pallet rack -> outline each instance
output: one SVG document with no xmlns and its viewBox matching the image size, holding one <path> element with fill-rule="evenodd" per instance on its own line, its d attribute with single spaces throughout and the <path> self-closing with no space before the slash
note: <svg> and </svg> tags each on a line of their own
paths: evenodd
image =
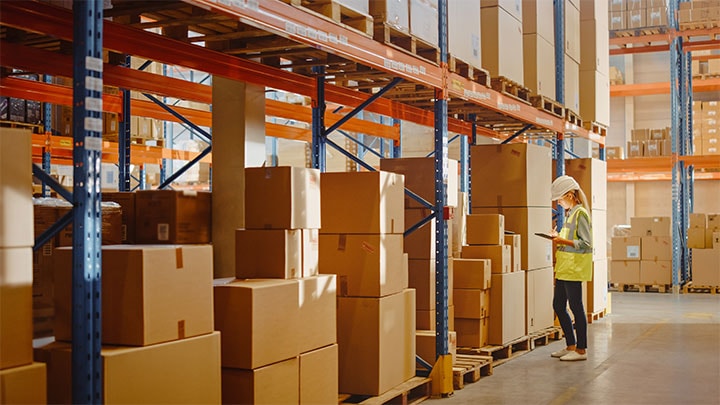
<svg viewBox="0 0 720 405">
<path fill-rule="evenodd" d="M 526 134 L 553 138 L 559 174 L 564 173 L 565 137 L 582 137 L 600 144 L 600 156 L 604 158 L 603 137 L 471 80 L 448 70 L 447 39 L 447 0 L 439 0 L 439 63 L 401 52 L 362 33 L 277 0 L 156 2 L 135 10 L 136 4 L 119 1 L 105 15 L 116 17 L 144 12 L 194 27 L 203 37 L 181 40 L 144 31 L 142 22 L 122 24 L 103 20 L 103 1 L 75 2 L 75 13 L 39 2 L 0 2 L 0 24 L 24 32 L 30 41 L 21 46 L 2 38 L 2 64 L 55 75 L 73 74 L 75 192 L 72 196 L 36 166 L 33 172 L 54 187 L 59 194 L 74 202 L 74 250 L 74 336 L 88 336 L 73 342 L 74 403 L 99 402 L 102 397 L 102 371 L 100 367 L 100 270 L 101 266 L 98 169 L 102 158 L 102 143 L 96 121 L 103 109 L 122 113 L 117 153 L 121 168 L 120 190 L 129 190 L 130 176 L 127 167 L 139 151 L 129 144 L 129 111 L 185 122 L 211 141 L 211 137 L 196 125 L 208 117 L 190 109 L 171 108 L 150 96 L 151 102 L 129 99 L 129 89 L 193 100 L 208 94 L 200 85 L 129 69 L 128 57 L 121 66 L 102 64 L 102 49 L 202 71 L 241 81 L 312 97 L 312 143 L 313 165 L 323 170 L 324 150 L 327 145 L 345 151 L 326 137 L 362 110 L 435 128 L 436 191 L 430 219 L 436 221 L 437 353 L 447 355 L 447 230 L 444 222 L 448 131 L 461 134 L 462 191 L 470 191 L 469 143 L 474 145 L 477 135 L 510 141 Z M 238 50 L 222 52 L 195 45 L 198 41 L 258 36 L 264 32 L 283 45 L 288 55 L 258 50 L 257 61 L 234 56 Z M 28 84 L 3 77 L 0 87 L 4 94 L 31 94 L 45 102 L 68 102 L 67 91 L 47 83 Z M 357 108 L 325 129 L 327 101 Z M 57 43 L 72 41 L 73 58 L 54 53 L 50 64 L 47 52 L 36 47 L 54 48 Z M 563 43 L 564 1 L 555 1 L 555 36 Z M 556 47 L 558 101 L 562 101 L 564 60 L 561 47 Z M 122 96 L 101 96 L 102 79 L 122 88 Z M 39 238 L 39 242 L 72 221 L 68 216 Z M 366 86 L 348 87 L 344 82 L 353 78 L 365 80 Z M 399 156 L 400 141 L 391 133 L 394 155 Z M 367 169 L 366 163 L 346 151 L 346 156 Z M 196 162 L 208 154 L 210 148 L 190 160 Z M 162 188 L 172 181 L 172 177 L 164 180 Z M 190 15 L 181 10 L 191 6 Z M 316 60 L 307 64 L 308 55 Z"/>
</svg>

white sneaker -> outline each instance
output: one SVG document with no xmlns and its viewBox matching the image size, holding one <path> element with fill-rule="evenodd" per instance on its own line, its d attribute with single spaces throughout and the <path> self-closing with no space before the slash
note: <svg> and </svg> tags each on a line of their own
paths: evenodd
<svg viewBox="0 0 720 405">
<path fill-rule="evenodd" d="M 587 360 L 587 354 L 581 354 L 576 351 L 571 351 L 565 355 L 560 358 L 561 361 L 580 361 Z"/>
<path fill-rule="evenodd" d="M 551 353 L 551 357 L 556 358 L 561 358 L 567 354 L 572 352 L 566 349 L 562 349 L 562 350 Z"/>
</svg>

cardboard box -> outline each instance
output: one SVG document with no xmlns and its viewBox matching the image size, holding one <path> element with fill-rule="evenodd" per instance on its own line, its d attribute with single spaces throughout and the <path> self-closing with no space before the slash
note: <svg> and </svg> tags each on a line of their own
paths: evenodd
<svg viewBox="0 0 720 405">
<path fill-rule="evenodd" d="M 540 0 L 522 0 L 522 14 L 523 32 L 525 35 L 532 34 L 536 34 L 540 36 L 554 48 L 554 27 L 546 22 L 550 21 L 554 21 L 554 8 L 552 2 Z"/>
<path fill-rule="evenodd" d="M 593 254 L 593 260 L 603 260 L 608 258 L 607 215 L 607 211 L 601 210 L 591 210 L 592 220 L 592 232 Z"/>
<path fill-rule="evenodd" d="M 641 238 L 641 247 L 642 255 L 641 253 L 642 260 L 672 260 L 672 238 L 664 236 L 647 236 Z"/>
<path fill-rule="evenodd" d="M 623 147 L 615 146 L 606 146 L 605 149 L 606 155 L 606 159 L 624 159 L 624 151 Z"/>
<path fill-rule="evenodd" d="M 9 128 L 0 128 L 0 247 L 10 248 L 15 247 L 27 247 L 34 246 L 32 188 L 32 177 L 31 170 L 32 166 L 31 134 L 29 130 Z"/>
<path fill-rule="evenodd" d="M 570 1 L 566 0 L 565 3 L 565 25 L 564 23 L 565 31 L 565 54 L 579 64 L 581 61 L 581 53 L 580 48 L 581 44 L 580 31 L 580 11 L 576 6 L 572 5 Z"/>
<path fill-rule="evenodd" d="M 337 0 L 338 3 L 343 5 L 359 13 L 364 14 L 369 14 L 369 0 Z"/>
<path fill-rule="evenodd" d="M 647 8 L 647 0 L 625 0 L 626 6 L 626 10 L 638 10 Z"/>
<path fill-rule="evenodd" d="M 504 244 L 504 234 L 505 230 L 504 221 L 504 216 L 500 214 L 469 214 L 466 219 L 467 233 L 466 238 L 468 245 L 500 245 Z"/>
<path fill-rule="evenodd" d="M 492 274 L 492 292 L 490 298 L 490 316 L 488 342 L 489 344 L 504 345 L 517 338 L 525 335 L 526 324 L 525 315 L 525 295 L 517 292 L 525 290 L 525 276 L 524 272 L 514 272 L 516 273 Z"/>
<path fill-rule="evenodd" d="M 710 229 L 720 229 L 720 214 L 707 214 L 707 227 Z"/>
<path fill-rule="evenodd" d="M 321 219 L 320 174 L 320 170 L 294 167 L 267 167 L 263 168 L 245 168 L 245 228 L 250 229 L 321 229 Z"/>
<path fill-rule="evenodd" d="M 609 9 L 612 11 L 622 11 L 626 9 L 626 7 L 625 0 L 609 0 Z"/>
<path fill-rule="evenodd" d="M 121 207 L 122 212 L 121 217 L 121 237 L 122 243 L 134 244 L 136 240 L 135 231 L 136 233 L 136 216 L 135 212 L 136 202 L 135 200 L 136 194 L 131 192 L 103 192 L 101 200 L 118 203 Z"/>
<path fill-rule="evenodd" d="M 300 370 L 298 358 L 294 358 L 251 370 L 222 368 L 222 403 L 235 404 L 282 404 L 299 403 L 300 387 Z M 282 380 L 282 384 L 276 383 Z"/>
<path fill-rule="evenodd" d="M 33 358 L 32 351 L 33 327 L 32 320 L 32 300 L 33 266 L 32 261 L 33 253 L 30 247 L 20 248 L 0 248 L 0 369 L 4 369 L 26 365 L 32 363 Z"/>
<path fill-rule="evenodd" d="M 302 229 L 302 277 L 311 277 L 319 274 L 319 229 Z"/>
<path fill-rule="evenodd" d="M 390 172 L 404 175 L 404 184 L 406 188 L 419 196 L 429 203 L 434 204 L 435 196 L 435 163 L 434 158 L 418 157 L 412 157 L 408 158 L 380 159 L 380 167 L 382 171 Z M 446 206 L 457 207 L 459 177 L 458 160 L 448 159 Z M 424 206 L 411 197 L 404 195 L 405 208 L 424 208 Z M 410 226 L 413 224 L 405 224 Z"/>
<path fill-rule="evenodd" d="M 369 2 L 369 12 L 375 22 L 382 22 L 390 26 L 395 29 L 408 33 L 410 32 L 409 9 L 409 0 L 375 0 Z"/>
<path fill-rule="evenodd" d="M 262 279 L 247 279 L 215 284 L 214 291 L 215 329 L 222 333 L 222 367 L 253 369 L 295 357 L 300 353 L 298 339 L 287 339 L 288 336 L 299 336 L 307 326 L 300 323 L 299 296 L 298 280 Z"/>
<path fill-rule="evenodd" d="M 553 326 L 554 316 L 553 308 L 552 304 L 554 291 L 554 274 L 552 266 L 547 268 L 534 270 L 525 272 L 525 315 L 526 323 L 525 334 L 530 334 L 552 326 Z"/>
<path fill-rule="evenodd" d="M 614 261 L 631 261 L 640 260 L 641 254 L 641 242 L 640 237 L 634 236 L 636 237 L 613 237 L 611 243 L 611 256 Z"/>
<path fill-rule="evenodd" d="M 644 152 L 644 145 L 643 141 L 628 141 L 627 153 L 627 157 L 630 158 L 635 157 L 639 157 L 643 156 Z"/>
<path fill-rule="evenodd" d="M 632 129 L 631 132 L 631 139 L 634 141 L 645 141 L 650 139 L 650 133 L 651 133 L 650 129 L 646 128 L 641 128 L 639 129 Z"/>
<path fill-rule="evenodd" d="M 597 20 L 585 20 L 581 21 L 580 35 L 581 41 L 581 52 L 580 71 L 595 71 L 602 75 L 609 84 L 609 36 L 607 22 L 604 18 Z M 596 88 L 606 90 L 601 85 Z M 594 2 L 600 4 L 604 2 Z M 580 78 L 582 83 L 583 77 Z"/>
<path fill-rule="evenodd" d="M 435 237 L 436 225 L 434 217 L 428 221 L 421 227 L 410 233 L 404 237 L 403 247 L 410 259 L 435 259 L 436 255 L 436 241 Z M 404 210 L 404 220 L 407 228 L 410 228 L 432 214 L 431 210 L 424 208 L 409 208 Z"/>
<path fill-rule="evenodd" d="M 611 11 L 609 14 L 609 30 L 622 30 L 626 29 L 627 25 L 626 20 L 626 16 L 624 11 Z"/>
<path fill-rule="evenodd" d="M 613 260 L 610 262 L 611 278 L 611 282 L 617 284 L 640 284 L 640 261 L 627 261 Z"/>
<path fill-rule="evenodd" d="M 433 2 L 426 0 L 410 0 L 410 34 L 431 45 L 438 46 L 438 15 L 437 2 Z"/>
<path fill-rule="evenodd" d="M 720 249 L 714 248 L 716 249 L 694 249 L 692 252 L 692 277 L 693 285 L 698 286 L 716 286 L 720 285 Z"/>
<path fill-rule="evenodd" d="M 338 399 L 338 345 L 334 344 L 312 351 L 299 355 L 299 378 L 300 404 L 334 404 Z M 284 380 L 273 380 L 273 386 L 279 381 Z M 277 403 L 285 403 L 281 401 Z"/>
<path fill-rule="evenodd" d="M 712 232 L 712 248 L 715 249 L 720 248 L 720 232 Z"/>
<path fill-rule="evenodd" d="M 541 95 L 556 100 L 554 47 L 553 45 L 554 41 L 550 41 L 537 34 L 530 34 L 524 33 L 523 38 L 524 80 L 524 86 L 530 89 L 533 94 Z M 537 4 L 550 4 L 552 10 L 552 4 L 541 0 Z M 542 24 L 545 26 L 551 26 L 548 24 Z"/>
<path fill-rule="evenodd" d="M 668 11 L 667 7 L 654 7 L 647 9 L 646 22 L 649 27 L 653 27 L 662 26 L 662 27 L 667 26 L 668 22 L 667 19 Z"/>
<path fill-rule="evenodd" d="M 319 247 L 320 251 L 319 268 L 322 274 L 338 274 L 338 296 L 373 297 L 381 297 L 399 292 L 408 287 L 408 275 L 403 270 L 403 236 L 390 234 L 382 235 L 375 234 L 361 235 L 350 235 L 346 234 L 336 235 L 321 233 Z"/>
<path fill-rule="evenodd" d="M 32 364 L 0 370 L 0 397 L 0 404 L 43 404 L 47 403 L 47 388 L 46 365 L 42 363 L 32 363 Z"/>
<path fill-rule="evenodd" d="M 471 147 L 471 162 L 474 173 L 503 173 L 503 176 L 474 176 L 472 183 L 472 202 L 473 214 L 476 207 L 551 207 L 550 187 L 552 182 L 551 175 L 551 149 L 531 144 L 515 143 L 517 144 L 487 145 L 477 145 Z"/>
<path fill-rule="evenodd" d="M 457 289 L 454 291 L 455 297 L 455 316 L 459 318 L 470 319 L 480 319 L 489 317 L 490 305 L 490 290 L 469 289 Z"/>
<path fill-rule="evenodd" d="M 707 215 L 703 213 L 690 213 L 689 216 L 689 228 L 696 228 L 705 229 L 707 226 Z"/>
<path fill-rule="evenodd" d="M 491 270 L 493 274 L 506 273 L 511 272 L 511 262 L 512 258 L 511 253 L 511 247 L 507 245 L 498 245 L 494 246 L 463 246 L 461 254 L 462 258 L 467 259 L 491 259 Z"/>
<path fill-rule="evenodd" d="M 416 326 L 418 330 L 429 330 L 436 331 L 436 310 L 416 310 Z"/>
<path fill-rule="evenodd" d="M 489 328 L 491 323 L 489 318 L 475 319 L 470 319 L 456 318 L 455 320 L 457 336 L 457 343 L 459 347 L 483 347 L 488 345 Z"/>
<path fill-rule="evenodd" d="M 610 122 L 610 96 L 609 79 L 607 75 L 598 71 L 593 70 L 589 71 L 581 71 L 579 81 L 584 84 L 580 89 L 580 115 L 586 120 L 595 122 L 606 125 Z"/>
<path fill-rule="evenodd" d="M 552 213 L 551 208 L 531 207 L 527 207 L 509 208 L 504 207 L 500 208 L 473 208 L 473 213 L 490 213 L 492 212 L 504 214 L 506 229 L 514 232 L 520 234 L 521 238 L 522 261 L 521 266 L 521 270 L 529 270 L 547 267 L 552 265 L 552 241 L 533 235 L 537 232 L 547 232 L 552 226 Z"/>
<path fill-rule="evenodd" d="M 662 156 L 662 141 L 652 140 L 644 140 L 645 145 L 644 150 L 644 156 L 654 157 L 655 156 Z"/>
<path fill-rule="evenodd" d="M 625 12 L 627 17 L 627 29 L 635 29 L 640 28 L 647 27 L 646 10 L 644 9 L 637 9 L 635 10 L 628 10 Z"/>
<path fill-rule="evenodd" d="M 303 238 L 302 230 L 287 230 L 265 229 L 260 230 L 248 229 L 238 229 L 236 233 L 236 277 L 240 279 L 251 278 L 278 278 L 289 279 L 302 277 L 303 262 L 302 245 Z"/>
<path fill-rule="evenodd" d="M 579 63 L 566 54 L 565 57 L 565 72 L 564 76 L 565 84 L 565 106 L 572 111 L 579 114 L 580 108 L 580 68 Z"/>
<path fill-rule="evenodd" d="M 481 0 L 470 0 L 461 2 L 448 2 L 448 46 L 449 54 L 475 67 L 482 67 L 482 61 L 480 45 L 481 31 L 480 23 L 481 9 Z"/>
<path fill-rule="evenodd" d="M 320 275 L 298 279 L 299 294 L 298 292 L 299 323 L 302 328 L 294 335 L 297 340 L 298 351 L 302 353 L 333 344 L 337 342 L 336 332 L 337 328 L 336 317 L 337 284 L 335 275 Z"/>
<path fill-rule="evenodd" d="M 522 53 L 517 52 L 523 47 L 522 26 L 520 19 L 515 17 L 506 10 L 500 7 L 481 7 L 481 48 L 483 68 L 489 71 L 492 77 L 502 76 L 521 85 L 524 79 L 524 70 L 522 58 Z"/>
<path fill-rule="evenodd" d="M 452 259 L 453 267 L 453 276 L 454 278 L 453 289 L 487 289 L 491 288 L 491 261 L 488 259 L 456 259 Z"/>
<path fill-rule="evenodd" d="M 511 246 L 511 271 L 521 271 L 522 258 L 521 235 L 516 234 L 514 235 L 505 235 L 505 244 Z"/>
<path fill-rule="evenodd" d="M 481 0 L 481 5 L 483 8 L 490 7 L 499 7 L 508 13 L 514 18 L 519 21 L 523 21 L 524 15 L 524 1 L 518 0 Z"/>
<path fill-rule="evenodd" d="M 168 243 L 176 244 L 209 243 L 211 239 L 211 192 L 191 192 L 167 190 L 144 190 L 136 192 L 136 239 L 138 243 L 145 244 Z"/>
<path fill-rule="evenodd" d="M 415 321 L 413 316 L 415 299 L 414 289 L 407 289 L 402 292 L 381 298 L 339 297 L 337 302 L 338 314 L 339 382 L 339 392 L 351 394 L 377 396 L 407 380 L 415 375 Z"/>
<path fill-rule="evenodd" d="M 102 343 L 109 344 L 143 346 L 210 333 L 213 329 L 212 308 L 212 247 L 208 245 L 164 246 L 115 245 L 103 247 L 102 292 Z M 56 314 L 55 335 L 57 340 L 72 341 L 72 248 L 61 248 L 55 252 L 55 306 Z"/>
<path fill-rule="evenodd" d="M 623 8 L 621 1 L 612 0 L 606 1 L 584 0 L 580 0 L 579 10 L 580 10 L 581 21 L 584 23 L 594 20 L 599 22 L 602 21 L 605 25 L 605 29 L 607 29 L 606 17 L 608 14 L 611 8 L 622 10 Z M 620 2 L 620 6 L 613 3 Z"/>
<path fill-rule="evenodd" d="M 712 247 L 706 245 L 706 238 L 705 234 L 706 232 L 705 228 L 694 228 L 692 227 L 687 230 L 688 239 L 687 243 L 689 248 L 699 249 L 703 249 L 707 247 Z"/>
<path fill-rule="evenodd" d="M 380 233 L 391 234 L 401 234 L 405 232 L 404 215 L 404 176 L 386 172 L 338 172 L 336 173 L 323 173 L 321 177 L 323 186 L 321 191 L 322 211 L 322 224 L 321 233 L 375 234 Z"/>
<path fill-rule="evenodd" d="M 589 313 L 596 313 L 607 308 L 608 302 L 608 283 L 609 279 L 608 274 L 608 261 L 606 260 L 593 260 L 593 279 L 587 283 L 587 304 L 586 311 Z"/>
<path fill-rule="evenodd" d="M 589 209 L 594 210 L 603 210 L 607 209 L 607 162 L 596 159 L 585 158 L 579 159 L 567 159 L 565 162 L 565 168 L 566 174 L 574 178 L 578 183 L 588 198 Z"/>
<path fill-rule="evenodd" d="M 102 402 L 108 404 L 153 403 L 193 404 L 208 403 L 220 403 L 221 396 L 220 333 L 214 332 L 210 334 L 143 347 L 103 346 L 102 351 L 103 395 Z M 72 404 L 72 344 L 55 342 L 36 350 L 36 359 L 44 358 L 47 363 L 48 403 Z"/>
<path fill-rule="evenodd" d="M 429 330 L 418 330 L 415 332 L 417 356 L 432 365 L 436 362 L 437 358 L 436 345 L 436 332 Z M 454 331 L 448 331 L 448 354 L 450 354 L 454 365 L 456 360 L 457 346 L 457 333 Z"/>
<path fill-rule="evenodd" d="M 672 284 L 672 260 L 649 261 L 643 260 L 640 263 L 640 284 L 651 285 L 668 285 Z"/>
<path fill-rule="evenodd" d="M 409 262 L 409 280 L 408 287 L 416 290 L 416 310 L 423 310 L 434 311 L 436 307 L 435 302 L 435 260 L 425 259 L 411 259 Z"/>
<path fill-rule="evenodd" d="M 113 245 L 123 243 L 122 210 L 119 204 L 112 202 L 101 202 L 101 236 L 103 245 Z M 57 234 L 57 240 L 58 246 L 73 246 L 73 225 L 71 224 Z M 62 217 L 67 213 L 71 211 L 72 206 L 68 204 L 63 204 L 57 206 L 58 214 L 58 218 Z"/>
<path fill-rule="evenodd" d="M 631 217 L 631 236 L 671 236 L 671 217 Z"/>
</svg>

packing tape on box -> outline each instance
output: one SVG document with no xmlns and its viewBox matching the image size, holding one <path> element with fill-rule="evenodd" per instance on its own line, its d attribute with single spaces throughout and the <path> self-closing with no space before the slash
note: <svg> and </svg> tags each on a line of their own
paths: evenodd
<svg viewBox="0 0 720 405">
<path fill-rule="evenodd" d="M 176 269 L 181 269 L 184 267 L 183 262 L 183 255 L 182 248 L 178 247 L 175 252 L 176 252 Z"/>
</svg>

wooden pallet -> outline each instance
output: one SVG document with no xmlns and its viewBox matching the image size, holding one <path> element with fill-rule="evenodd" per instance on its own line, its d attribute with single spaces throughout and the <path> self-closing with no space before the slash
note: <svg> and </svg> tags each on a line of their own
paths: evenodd
<svg viewBox="0 0 720 405">
<path fill-rule="evenodd" d="M 490 75 L 487 70 L 477 67 L 449 54 L 449 70 L 452 72 L 469 79 L 470 80 L 483 85 L 483 86 L 490 87 Z"/>
<path fill-rule="evenodd" d="M 373 32 L 373 20 L 372 16 L 359 12 L 333 0 L 282 0 L 285 2 L 304 9 L 352 29 L 372 38 Z"/>
<path fill-rule="evenodd" d="M 466 383 L 472 383 L 477 381 L 483 376 L 488 376 L 493 374 L 493 359 L 491 356 L 473 355 L 468 355 L 458 354 L 456 357 L 456 361 L 453 365 L 453 385 L 456 390 L 462 389 Z"/>
<path fill-rule="evenodd" d="M 605 317 L 606 313 L 606 309 L 601 310 L 603 311 L 599 311 L 592 313 L 587 313 L 587 320 L 588 324 L 590 324 L 601 319 Z"/>
<path fill-rule="evenodd" d="M 373 405 L 396 404 L 403 404 L 410 405 L 420 403 L 429 398 L 431 394 L 431 379 L 422 377 L 415 377 L 378 396 L 368 396 L 341 394 L 338 398 L 338 404 L 356 404 Z"/>
<path fill-rule="evenodd" d="M 491 78 L 491 86 L 493 89 L 527 104 L 530 104 L 531 91 L 527 88 L 505 77 L 501 76 L 499 77 Z"/>
<path fill-rule="evenodd" d="M 664 293 L 672 291 L 672 286 L 670 285 L 639 284 L 618 284 L 617 289 L 618 292 L 653 292 Z"/>
<path fill-rule="evenodd" d="M 380 23 L 375 25 L 374 32 L 374 39 L 407 53 L 420 57 L 434 64 L 439 64 L 440 59 L 440 55 L 438 47 L 397 28 L 387 23 Z"/>
<path fill-rule="evenodd" d="M 550 98 L 540 95 L 530 97 L 531 104 L 539 109 L 557 117 L 561 118 L 565 118 L 565 107 L 560 103 Z"/>
<path fill-rule="evenodd" d="M 624 80 L 620 79 L 610 79 L 610 85 L 622 85 L 624 84 Z"/>
<path fill-rule="evenodd" d="M 607 136 L 608 126 L 603 124 L 598 123 L 594 121 L 589 121 L 591 122 L 585 122 L 584 124 L 584 128 L 588 129 L 588 130 L 600 135 L 601 136 Z"/>
<path fill-rule="evenodd" d="M 538 346 L 543 346 L 548 345 L 551 341 L 560 340 L 562 337 L 562 329 L 558 326 L 553 326 L 533 333 L 529 335 L 530 343 L 530 350 L 534 350 Z"/>
<path fill-rule="evenodd" d="M 720 286 L 710 286 L 696 285 L 688 284 L 683 287 L 682 292 L 687 294 L 688 293 L 708 293 L 713 295 L 720 294 Z"/>
<path fill-rule="evenodd" d="M 687 30 L 706 29 L 710 29 L 714 28 L 718 26 L 718 22 L 714 21 L 691 21 L 687 22 L 679 23 L 679 27 L 680 31 Z"/>
<path fill-rule="evenodd" d="M 457 347 L 457 354 L 463 354 L 489 356 L 493 356 L 493 367 L 501 365 L 514 358 L 530 351 L 530 341 L 529 336 L 523 336 L 504 345 L 500 346 L 491 345 L 480 348 L 465 348 Z"/>
<path fill-rule="evenodd" d="M 44 126 L 40 124 L 33 124 L 21 122 L 4 120 L 0 120 L 0 127 L 30 129 L 33 133 L 40 134 L 44 133 Z"/>
<path fill-rule="evenodd" d="M 565 117 L 566 121 L 579 127 L 583 127 L 583 122 L 579 115 L 575 112 L 571 110 L 568 108 L 565 109 L 566 113 Z"/>
</svg>

